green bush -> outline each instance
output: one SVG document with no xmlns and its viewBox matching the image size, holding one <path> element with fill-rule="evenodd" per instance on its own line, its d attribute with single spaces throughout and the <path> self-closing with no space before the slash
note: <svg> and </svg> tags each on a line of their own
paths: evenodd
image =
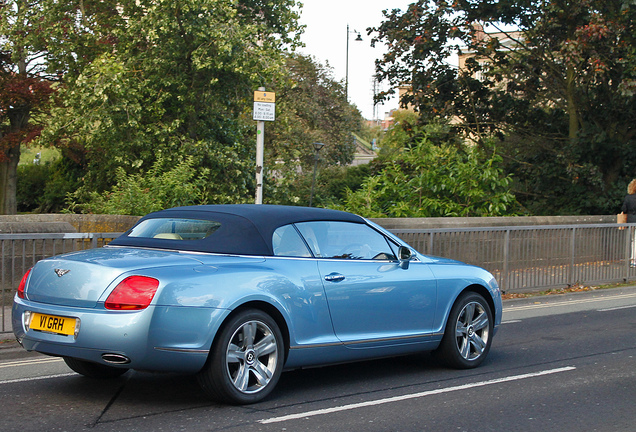
<svg viewBox="0 0 636 432">
<path fill-rule="evenodd" d="M 19 165 L 17 169 L 17 188 L 16 195 L 18 212 L 49 213 L 61 212 L 65 207 L 65 199 L 68 193 L 74 193 L 81 183 L 81 178 L 84 172 L 79 165 L 66 158 L 60 158 L 55 161 L 37 165 L 33 164 Z"/>
<path fill-rule="evenodd" d="M 19 165 L 17 169 L 17 188 L 16 192 L 17 208 L 18 212 L 36 212 L 40 207 L 46 186 L 51 176 L 51 164 L 47 164 L 37 165 L 33 164 Z"/>
<path fill-rule="evenodd" d="M 202 204 L 206 202 L 206 195 L 207 171 L 197 172 L 193 167 L 193 158 L 187 158 L 172 168 L 165 167 L 163 159 L 159 158 L 147 173 L 126 174 L 122 168 L 118 168 L 116 174 L 116 185 L 109 191 L 102 193 L 87 191 L 81 188 L 67 197 L 68 210 L 74 212 L 105 214 L 120 214 L 141 216 L 154 211 L 179 206 Z"/>
<path fill-rule="evenodd" d="M 453 145 L 434 145 L 427 138 L 419 140 L 418 144 L 393 155 L 390 159 L 382 161 L 384 165 L 378 174 L 368 176 L 357 191 L 349 190 L 346 197 L 344 206 L 334 206 L 368 217 L 433 217 L 456 216 L 499 216 L 512 214 L 516 201 L 510 190 L 511 177 L 504 175 L 501 166 L 502 160 L 497 154 L 485 155 L 476 147 L 460 149 Z"/>
</svg>

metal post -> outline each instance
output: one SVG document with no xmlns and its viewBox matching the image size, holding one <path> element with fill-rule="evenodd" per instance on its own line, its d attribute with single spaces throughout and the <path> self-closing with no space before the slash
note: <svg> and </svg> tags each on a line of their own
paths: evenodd
<svg viewBox="0 0 636 432">
<path fill-rule="evenodd" d="M 264 138 L 264 121 L 257 121 L 257 132 L 256 155 L 256 183 L 255 204 L 263 204 L 263 182 Z M 258 91 L 265 91 L 265 87 L 259 87 Z"/>
<path fill-rule="evenodd" d="M 510 243 L 510 231 L 508 228 L 505 232 L 504 242 L 503 249 L 503 273 L 501 277 L 501 289 L 503 293 L 507 292 L 510 288 L 511 281 L 510 280 L 510 276 L 509 267 L 511 246 Z"/>
<path fill-rule="evenodd" d="M 346 58 L 345 79 L 345 92 L 346 100 L 348 103 L 348 72 L 349 66 L 348 68 L 349 62 L 349 26 L 347 23 L 346 49 Z"/>
<path fill-rule="evenodd" d="M 624 234 L 623 236 L 624 240 L 624 282 L 629 280 L 631 260 L 631 251 L 632 247 L 631 245 L 634 240 L 633 238 L 634 234 L 634 227 L 630 227 L 622 231 Z"/>
<path fill-rule="evenodd" d="M 315 160 L 313 172 L 313 176 L 312 180 L 310 198 L 309 203 L 309 207 L 312 207 L 312 204 L 314 192 L 315 183 L 316 179 L 316 175 L 318 160 L 318 153 L 316 152 L 315 156 Z"/>
<path fill-rule="evenodd" d="M 355 41 L 362 41 L 361 35 L 357 30 L 350 31 L 349 23 L 347 25 L 346 48 L 346 55 L 345 78 L 345 94 L 347 103 L 349 101 L 348 96 L 348 86 L 349 64 L 349 33 L 356 33 L 357 35 Z"/>
<path fill-rule="evenodd" d="M 319 151 L 324 147 L 323 143 L 316 142 L 312 144 L 315 152 L 315 161 L 314 165 L 312 182 L 311 187 L 310 198 L 309 203 L 309 207 L 312 207 L 313 196 L 314 194 L 314 190 L 316 178 L 317 167 L 319 159 Z"/>
<path fill-rule="evenodd" d="M 577 281 L 577 275 L 575 263 L 576 247 L 576 228 L 573 227 L 572 229 L 570 245 L 571 252 L 570 261 L 570 265 L 568 283 L 569 286 L 574 286 Z"/>
</svg>

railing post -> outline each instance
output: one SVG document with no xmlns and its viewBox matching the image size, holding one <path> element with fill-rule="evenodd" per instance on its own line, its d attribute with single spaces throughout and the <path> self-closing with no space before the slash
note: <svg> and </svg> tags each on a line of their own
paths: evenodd
<svg viewBox="0 0 636 432">
<path fill-rule="evenodd" d="M 575 235 L 576 237 L 576 228 L 573 226 L 572 230 L 570 246 L 570 259 L 569 274 L 567 279 L 568 281 L 568 285 L 572 286 L 576 283 L 575 264 L 575 250 L 576 240 Z"/>
<path fill-rule="evenodd" d="M 2 273 L 0 277 L 1 282 L 2 296 L 2 303 L 0 306 L 2 306 L 2 319 L 1 332 L 5 332 L 9 330 L 5 328 L 5 322 L 4 315 L 6 308 L 7 303 L 5 299 L 5 293 L 6 289 L 5 280 L 5 270 L 6 272 L 5 263 L 6 256 L 5 253 L 5 241 L 1 240 L 2 263 L 0 267 Z M 11 297 L 12 291 L 10 291 L 9 299 Z"/>
<path fill-rule="evenodd" d="M 503 273 L 501 279 L 502 284 L 501 291 L 506 292 L 509 288 L 510 284 L 509 275 L 509 266 L 510 244 L 510 231 L 509 229 L 505 231 L 503 254 Z"/>
<path fill-rule="evenodd" d="M 629 280 L 629 276 L 631 261 L 631 252 L 634 233 L 634 227 L 628 227 L 625 231 L 624 239 L 625 237 L 624 256 L 624 279 L 626 282 Z"/>
</svg>

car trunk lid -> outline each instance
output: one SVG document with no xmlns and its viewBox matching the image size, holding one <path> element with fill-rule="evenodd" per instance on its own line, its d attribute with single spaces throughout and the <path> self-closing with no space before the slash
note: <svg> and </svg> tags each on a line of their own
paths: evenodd
<svg viewBox="0 0 636 432">
<path fill-rule="evenodd" d="M 65 306 L 93 308 L 97 305 L 98 300 L 115 279 L 126 273 L 137 272 L 143 274 L 143 269 L 180 265 L 202 265 L 196 257 L 183 255 L 176 252 L 121 248 L 104 248 L 77 252 L 43 260 L 37 263 L 32 270 L 26 290 L 26 297 L 32 301 Z"/>
</svg>

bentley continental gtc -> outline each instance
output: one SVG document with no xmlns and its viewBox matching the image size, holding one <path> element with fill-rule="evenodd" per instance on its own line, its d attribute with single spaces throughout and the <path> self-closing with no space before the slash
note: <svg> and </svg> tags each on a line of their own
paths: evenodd
<svg viewBox="0 0 636 432">
<path fill-rule="evenodd" d="M 453 368 L 471 368 L 480 365 L 487 356 L 502 315 L 501 292 L 493 276 L 485 270 L 450 259 L 421 255 L 394 235 L 370 221 L 349 213 L 324 209 L 261 205 L 209 205 L 181 207 L 156 212 L 143 217 L 133 228 L 103 248 L 75 252 L 41 260 L 22 277 L 15 298 L 11 317 L 16 338 L 26 350 L 62 357 L 71 370 L 91 378 L 116 378 L 131 369 L 195 374 L 204 392 L 216 401 L 244 405 L 262 400 L 273 390 L 283 370 L 431 351 Z"/>
</svg>

